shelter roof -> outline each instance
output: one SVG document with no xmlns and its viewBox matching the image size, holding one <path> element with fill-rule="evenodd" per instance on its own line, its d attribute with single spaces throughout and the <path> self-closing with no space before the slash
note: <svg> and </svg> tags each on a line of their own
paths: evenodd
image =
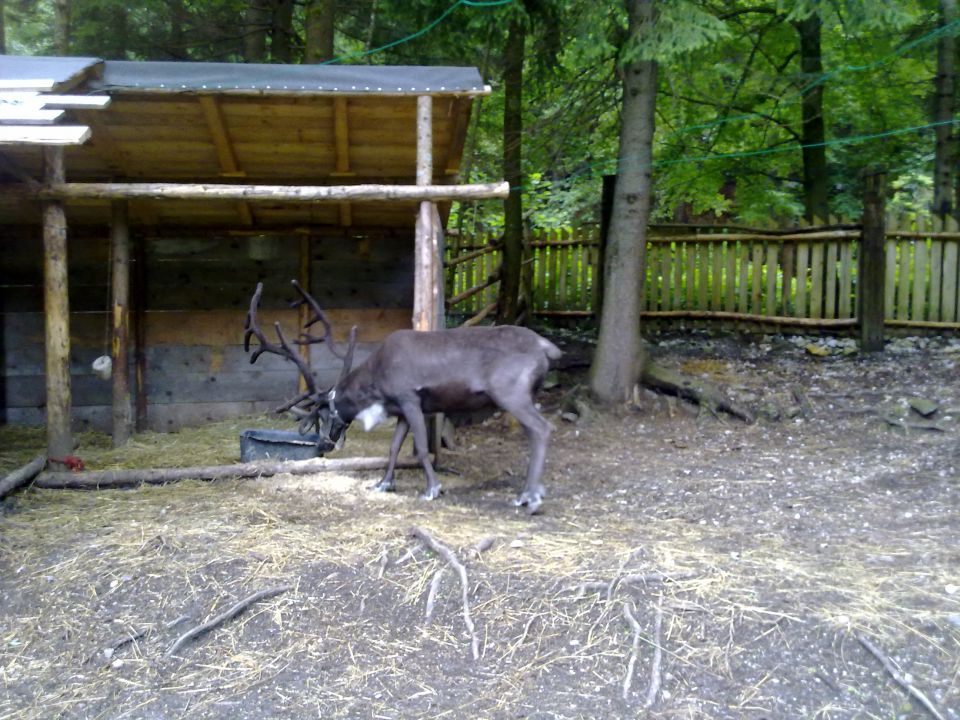
<svg viewBox="0 0 960 720">
<path fill-rule="evenodd" d="M 416 174 L 417 95 L 433 96 L 433 183 L 450 182 L 458 173 L 473 97 L 487 93 L 476 68 L 395 66 L 284 65 L 212 63 L 105 61 L 95 58 L 0 56 L 0 81 L 51 80 L 51 91 L 111 96 L 110 105 L 102 109 L 67 108 L 64 123 L 90 126 L 91 140 L 65 150 L 68 182 L 139 182 L 276 184 L 281 185 L 413 184 Z M 165 200 L 132 202 L 133 224 L 164 225 L 277 227 L 303 224 L 409 226 L 416 203 L 252 204 L 226 200 L 181 201 Z M 10 145 L 0 147 L 0 184 L 42 177 L 42 148 Z M 70 224 L 104 224 L 109 216 L 109 202 L 89 200 L 67 204 Z M 40 222 L 38 205 L 10 199 L 0 201 L 0 224 Z"/>
</svg>

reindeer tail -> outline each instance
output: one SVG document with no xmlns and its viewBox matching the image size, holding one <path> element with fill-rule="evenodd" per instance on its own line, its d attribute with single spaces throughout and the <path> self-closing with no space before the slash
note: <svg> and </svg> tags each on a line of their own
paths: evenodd
<svg viewBox="0 0 960 720">
<path fill-rule="evenodd" d="M 558 359 L 562 356 L 562 352 L 555 344 L 544 338 L 538 336 L 538 340 L 540 345 L 547 357 L 552 360 Z"/>
</svg>

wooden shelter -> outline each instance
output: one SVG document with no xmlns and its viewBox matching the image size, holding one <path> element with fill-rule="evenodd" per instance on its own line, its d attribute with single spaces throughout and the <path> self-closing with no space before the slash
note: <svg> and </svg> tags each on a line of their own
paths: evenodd
<svg viewBox="0 0 960 720">
<path fill-rule="evenodd" d="M 266 357 L 251 368 L 242 349 L 243 319 L 256 282 L 265 282 L 263 320 L 280 320 L 292 334 L 299 318 L 287 305 L 291 277 L 311 288 L 341 333 L 358 324 L 362 349 L 399 326 L 427 329 L 441 322 L 440 247 L 443 221 L 453 200 L 505 197 L 507 184 L 456 184 L 473 98 L 489 92 L 474 68 L 241 65 L 0 56 L 0 314 L 0 420 L 22 423 L 47 423 L 51 456 L 69 451 L 70 427 L 112 427 L 120 442 L 134 420 L 138 427 L 164 429 L 273 407 L 296 391 L 296 373 L 281 359 Z M 310 358 L 321 380 L 333 378 L 336 368 L 325 348 L 313 347 Z M 90 370 L 93 358 L 112 355 L 112 381 L 101 380 Z"/>
</svg>

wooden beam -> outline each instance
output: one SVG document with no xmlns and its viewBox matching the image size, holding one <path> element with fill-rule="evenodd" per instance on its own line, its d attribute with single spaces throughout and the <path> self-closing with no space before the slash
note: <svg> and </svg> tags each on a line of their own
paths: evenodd
<svg viewBox="0 0 960 720">
<path fill-rule="evenodd" d="M 216 149 L 220 166 L 221 175 L 228 177 L 245 177 L 245 172 L 240 169 L 232 142 L 229 136 L 222 110 L 216 97 L 207 95 L 202 95 L 198 98 Z M 237 203 L 237 208 L 242 224 L 247 225 L 253 225 L 253 217 L 249 204 L 243 201 Z"/>
<path fill-rule="evenodd" d="M 111 222 L 112 290 L 112 337 L 111 348 L 112 370 L 112 447 L 120 447 L 126 444 L 131 434 L 132 426 L 132 411 L 129 374 L 130 259 L 129 211 L 127 201 L 113 201 Z"/>
<path fill-rule="evenodd" d="M 334 128 L 335 150 L 335 170 L 331 175 L 335 177 L 349 177 L 355 175 L 351 170 L 349 150 L 349 127 L 348 100 L 344 97 L 334 97 Z M 352 210 L 349 202 L 340 202 L 340 226 L 349 227 L 352 223 Z"/>
<path fill-rule="evenodd" d="M 81 145 L 89 139 L 91 132 L 89 127 L 83 126 L 40 126 L 18 125 L 5 125 L 0 127 L 0 145 L 21 145 L 25 144 L 44 145 Z"/>
<path fill-rule="evenodd" d="M 67 240 L 66 218 L 62 202 L 53 199 L 44 203 L 43 212 L 45 341 L 47 452 L 51 461 L 73 454 L 73 441 L 71 427 L 70 329 L 69 318 Z M 44 179 L 47 184 L 63 183 L 65 174 L 63 148 L 47 146 L 44 150 Z"/>
<path fill-rule="evenodd" d="M 28 125 L 41 125 L 52 124 L 61 119 L 65 113 L 64 110 L 33 108 L 20 105 L 0 103 L 0 122 L 6 123 Z"/>
<path fill-rule="evenodd" d="M 463 98 L 454 98 L 450 104 L 450 109 L 452 130 L 450 134 L 451 140 L 446 150 L 446 154 L 442 166 L 446 175 L 455 175 L 459 173 L 463 149 L 465 144 L 470 115 L 471 102 Z"/>
<path fill-rule="evenodd" d="M 44 92 L 52 90 L 56 86 L 56 81 L 51 78 L 37 78 L 35 79 L 0 79 L 0 91 L 40 92 Z"/>
<path fill-rule="evenodd" d="M 486 184 L 458 185 L 394 185 L 372 184 L 333 186 L 238 185 L 191 183 L 69 183 L 63 182 L 39 189 L 32 189 L 21 186 L 19 190 L 24 196 L 45 199 L 75 200 L 80 199 L 140 199 L 241 200 L 252 202 L 306 202 L 377 201 L 435 201 L 447 200 L 505 198 L 509 193 L 509 184 L 505 182 Z M 11 194 L 19 191 L 14 188 L 9 188 Z"/>
<path fill-rule="evenodd" d="M 54 109 L 102 109 L 108 107 L 112 99 L 106 95 L 42 95 L 35 92 L 0 92 L 0 100 L 9 103 L 16 103 L 30 107 Z"/>
</svg>

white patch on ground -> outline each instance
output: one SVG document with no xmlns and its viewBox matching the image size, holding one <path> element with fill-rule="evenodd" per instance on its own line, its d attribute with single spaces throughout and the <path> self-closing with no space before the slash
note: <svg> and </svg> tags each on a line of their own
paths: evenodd
<svg viewBox="0 0 960 720">
<path fill-rule="evenodd" d="M 275 486 L 287 491 L 296 491 L 314 495 L 325 494 L 337 495 L 340 499 L 352 502 L 363 500 L 373 502 L 396 503 L 407 499 L 403 494 L 392 492 L 379 492 L 371 489 L 382 478 L 382 474 L 378 471 L 374 473 L 369 472 L 344 474 L 332 472 L 319 473 L 307 475 L 291 475 L 287 474 L 275 476 L 272 480 Z"/>
</svg>

